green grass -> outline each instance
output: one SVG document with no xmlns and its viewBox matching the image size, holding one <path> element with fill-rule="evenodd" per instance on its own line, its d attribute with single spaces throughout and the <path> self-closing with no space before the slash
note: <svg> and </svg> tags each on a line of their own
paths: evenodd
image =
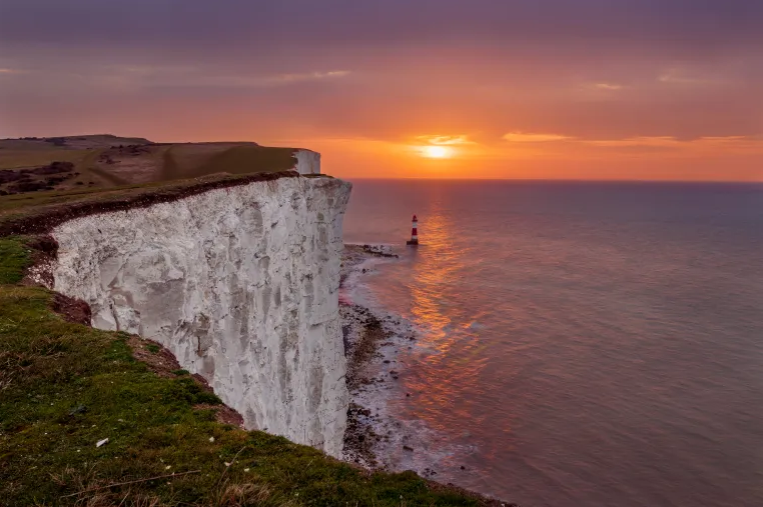
<svg viewBox="0 0 763 507">
<path fill-rule="evenodd" d="M 258 172 L 265 168 L 269 170 L 287 170 L 294 166 L 293 150 L 289 148 L 269 148 L 257 146 L 239 146 L 224 151 L 216 155 L 199 168 L 191 176 L 198 176 L 223 172 L 227 172 L 231 174 L 247 174 L 253 172 Z"/>
<path fill-rule="evenodd" d="M 32 167 L 50 164 L 55 161 L 67 161 L 75 163 L 76 166 L 93 153 L 89 150 L 62 150 L 49 149 L 45 150 L 0 150 L 0 169 L 15 169 L 27 167 Z"/>
<path fill-rule="evenodd" d="M 455 493 L 436 490 L 415 474 L 367 474 L 309 447 L 297 445 L 283 438 L 255 431 L 248 432 L 215 421 L 214 410 L 193 407 L 220 404 L 218 397 L 205 391 L 181 370 L 176 378 L 161 378 L 133 358 L 125 333 L 103 331 L 67 322 L 50 310 L 53 293 L 41 288 L 16 285 L 31 258 L 23 237 L 0 238 L 0 471 L 0 504 L 19 506 L 208 506 L 351 506 L 477 505 L 477 500 Z M 108 443 L 98 448 L 95 443 L 108 437 Z M 145 480 L 173 474 L 177 476 Z"/>
<path fill-rule="evenodd" d="M 21 281 L 24 269 L 30 262 L 31 257 L 29 250 L 21 238 L 15 238 L 11 237 L 0 241 L 0 285 L 15 284 Z"/>
</svg>

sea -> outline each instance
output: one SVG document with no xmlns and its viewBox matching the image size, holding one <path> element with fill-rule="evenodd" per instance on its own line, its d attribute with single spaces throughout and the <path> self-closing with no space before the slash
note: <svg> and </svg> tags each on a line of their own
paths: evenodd
<svg viewBox="0 0 763 507">
<path fill-rule="evenodd" d="M 527 507 L 690 507 L 763 506 L 763 185 L 746 184 L 410 180 L 356 180 L 344 226 L 346 242 L 389 245 L 401 258 L 380 260 L 360 278 L 352 297 L 377 312 L 398 316 L 416 334 L 408 347 L 400 347 L 393 364 L 398 376 L 384 398 L 385 408 L 401 428 L 415 433 L 409 449 L 394 451 L 394 469 L 423 471 L 435 480 L 457 485 Z M 412 214 L 418 214 L 420 247 L 406 247 Z"/>
</svg>

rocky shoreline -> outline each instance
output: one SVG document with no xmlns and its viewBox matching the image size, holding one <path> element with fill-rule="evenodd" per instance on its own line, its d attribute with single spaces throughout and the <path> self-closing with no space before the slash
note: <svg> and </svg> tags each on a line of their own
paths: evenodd
<svg viewBox="0 0 763 507">
<path fill-rule="evenodd" d="M 340 297 L 340 309 L 347 362 L 347 384 L 351 399 L 343 455 L 344 460 L 371 470 L 383 470 L 392 471 L 399 468 L 399 452 L 413 452 L 417 446 L 408 431 L 388 413 L 387 402 L 390 396 L 401 396 L 396 383 L 399 378 L 399 365 L 397 357 L 403 347 L 411 348 L 411 344 L 416 338 L 415 332 L 407 327 L 398 316 L 370 309 L 353 300 L 352 293 L 359 278 L 374 271 L 377 264 L 398 258 L 389 247 L 372 245 L 345 245 L 343 256 Z M 426 477 L 433 477 L 435 472 L 427 468 L 419 472 Z"/>
<path fill-rule="evenodd" d="M 372 370 L 374 359 L 381 359 L 378 349 L 380 344 L 391 337 L 390 331 L 384 328 L 381 318 L 375 315 L 367 308 L 353 303 L 345 297 L 340 297 L 340 309 L 347 362 L 347 385 L 352 399 L 348 411 L 348 425 L 345 435 L 344 460 L 372 470 L 387 468 L 375 451 L 377 444 L 386 438 L 373 429 L 380 422 L 379 416 L 374 414 L 371 408 L 358 403 L 359 394 L 377 381 Z M 362 267 L 369 259 L 398 257 L 386 249 L 368 245 L 346 245 L 342 257 L 341 282 L 340 286 L 343 291 L 347 291 L 347 283 L 351 276 L 367 272 L 368 268 Z"/>
</svg>

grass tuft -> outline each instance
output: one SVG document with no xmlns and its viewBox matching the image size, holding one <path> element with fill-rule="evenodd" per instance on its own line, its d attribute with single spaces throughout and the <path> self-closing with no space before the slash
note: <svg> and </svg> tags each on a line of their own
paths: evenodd
<svg viewBox="0 0 763 507">
<path fill-rule="evenodd" d="M 21 281 L 23 277 L 24 270 L 31 262 L 30 250 L 26 245 L 24 239 L 19 237 L 11 237 L 7 238 L 0 238 L 0 284 L 15 284 Z"/>
</svg>

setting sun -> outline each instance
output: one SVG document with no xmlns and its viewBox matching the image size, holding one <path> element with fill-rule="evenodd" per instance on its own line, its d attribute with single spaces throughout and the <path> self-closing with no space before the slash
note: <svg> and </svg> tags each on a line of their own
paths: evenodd
<svg viewBox="0 0 763 507">
<path fill-rule="evenodd" d="M 423 156 L 430 158 L 448 158 L 452 155 L 452 151 L 448 148 L 440 146 L 427 146 L 422 149 Z"/>
</svg>

